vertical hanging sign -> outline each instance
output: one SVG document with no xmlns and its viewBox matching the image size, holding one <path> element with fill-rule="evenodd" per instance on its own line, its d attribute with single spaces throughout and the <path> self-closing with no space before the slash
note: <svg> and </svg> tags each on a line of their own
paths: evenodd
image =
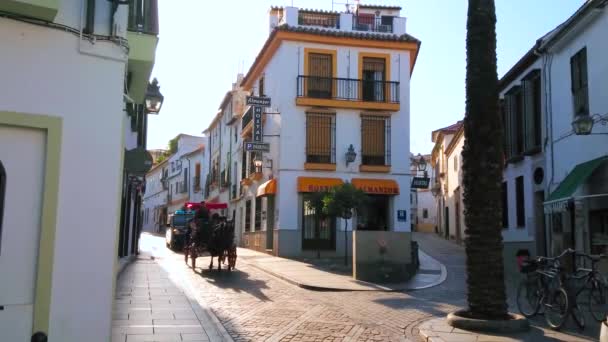
<svg viewBox="0 0 608 342">
<path fill-rule="evenodd" d="M 262 134 L 263 136 L 262 127 L 262 107 L 258 106 L 254 106 L 253 129 L 253 141 L 256 142 L 262 142 Z"/>
</svg>

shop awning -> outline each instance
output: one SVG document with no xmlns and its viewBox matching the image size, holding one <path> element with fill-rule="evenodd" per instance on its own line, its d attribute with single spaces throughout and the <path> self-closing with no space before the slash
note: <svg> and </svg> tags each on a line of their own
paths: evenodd
<svg viewBox="0 0 608 342">
<path fill-rule="evenodd" d="M 343 184 L 343 180 L 338 178 L 327 178 L 305 177 L 298 177 L 298 181 L 297 186 L 298 192 L 314 192 L 327 191 L 336 186 Z"/>
<path fill-rule="evenodd" d="M 276 193 L 276 189 L 277 183 L 276 179 L 272 179 L 260 185 L 257 190 L 257 197 L 273 195 L 277 194 Z"/>
<path fill-rule="evenodd" d="M 357 188 L 362 190 L 368 194 L 379 195 L 399 195 L 399 188 L 398 184 L 395 180 L 389 179 L 375 179 L 353 178 L 351 182 Z"/>
<path fill-rule="evenodd" d="M 581 184 L 583 184 L 587 179 L 604 161 L 608 160 L 608 156 L 605 156 L 577 165 L 551 194 L 546 200 L 545 204 L 549 204 L 558 201 L 565 200 L 572 197 Z"/>
</svg>

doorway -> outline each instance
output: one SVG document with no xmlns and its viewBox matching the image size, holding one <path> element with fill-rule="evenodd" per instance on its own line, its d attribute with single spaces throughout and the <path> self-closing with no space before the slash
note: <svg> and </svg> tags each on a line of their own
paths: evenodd
<svg viewBox="0 0 608 342">
<path fill-rule="evenodd" d="M 535 225 L 536 255 L 543 256 L 547 256 L 547 251 L 546 236 L 545 225 L 544 204 L 543 206 L 544 198 L 544 191 L 540 191 L 535 193 L 534 199 L 535 211 Z"/>
<path fill-rule="evenodd" d="M 4 126 L 0 126 L 0 274 L 9 275 L 0 281 L 0 330 L 4 341 L 29 341 L 33 330 L 34 296 L 36 285 L 38 256 L 41 226 L 42 206 L 42 195 L 44 191 L 44 179 L 46 152 L 46 133 L 40 130 Z"/>
<path fill-rule="evenodd" d="M 274 196 L 267 196 L 266 217 L 266 250 L 269 251 L 273 250 L 274 232 L 274 223 L 275 219 L 274 215 L 275 207 L 275 201 Z"/>
</svg>

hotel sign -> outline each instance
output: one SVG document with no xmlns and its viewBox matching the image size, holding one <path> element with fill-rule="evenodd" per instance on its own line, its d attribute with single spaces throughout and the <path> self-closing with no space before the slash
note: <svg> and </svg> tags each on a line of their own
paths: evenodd
<svg viewBox="0 0 608 342">
<path fill-rule="evenodd" d="M 411 185 L 412 190 L 413 189 L 428 189 L 430 181 L 430 178 L 424 177 L 413 177 Z"/>
<path fill-rule="evenodd" d="M 254 114 L 253 121 L 253 141 L 256 142 L 262 142 L 262 138 L 263 134 L 262 129 L 262 107 L 255 106 L 253 114 Z"/>
<path fill-rule="evenodd" d="M 253 96 L 247 96 L 246 99 L 246 105 L 261 107 L 270 107 L 271 105 L 271 98 L 267 97 Z"/>
</svg>

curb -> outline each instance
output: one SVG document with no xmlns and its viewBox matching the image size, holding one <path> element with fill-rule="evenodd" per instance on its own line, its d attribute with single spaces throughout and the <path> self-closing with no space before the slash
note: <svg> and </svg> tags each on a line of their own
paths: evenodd
<svg viewBox="0 0 608 342">
<path fill-rule="evenodd" d="M 348 289 L 320 286 L 301 283 L 288 277 L 269 270 L 256 264 L 257 263 L 244 260 L 242 262 L 257 269 L 301 288 L 313 291 L 326 292 L 405 292 L 416 291 L 431 288 L 442 284 L 447 278 L 447 269 L 444 265 L 429 255 L 419 249 L 419 254 L 420 252 L 440 265 L 441 270 L 441 274 L 439 279 L 433 283 L 417 287 L 393 289 L 385 287 L 380 285 L 362 281 L 361 282 L 378 288 L 374 289 Z"/>
<path fill-rule="evenodd" d="M 234 341 L 217 317 L 210 308 L 201 306 L 200 302 L 201 302 L 194 289 L 191 282 L 187 279 L 186 274 L 182 268 L 177 275 L 183 281 L 175 284 L 183 290 L 199 322 L 208 336 L 210 341 L 219 341 L 234 342 Z M 177 264 L 177 262 L 169 259 L 165 259 L 164 263 L 170 263 Z"/>
<path fill-rule="evenodd" d="M 118 280 L 122 274 L 125 269 L 136 260 L 137 260 L 137 255 L 130 255 L 130 256 L 119 259 L 117 263 L 116 280 Z"/>
<path fill-rule="evenodd" d="M 444 264 L 443 264 L 436 259 L 419 249 L 419 253 L 423 254 L 430 259 L 431 259 L 440 265 L 441 273 L 440 277 L 437 281 L 427 285 L 409 289 L 405 291 L 415 291 L 427 289 L 440 285 L 447 279 L 447 269 Z"/>
</svg>

